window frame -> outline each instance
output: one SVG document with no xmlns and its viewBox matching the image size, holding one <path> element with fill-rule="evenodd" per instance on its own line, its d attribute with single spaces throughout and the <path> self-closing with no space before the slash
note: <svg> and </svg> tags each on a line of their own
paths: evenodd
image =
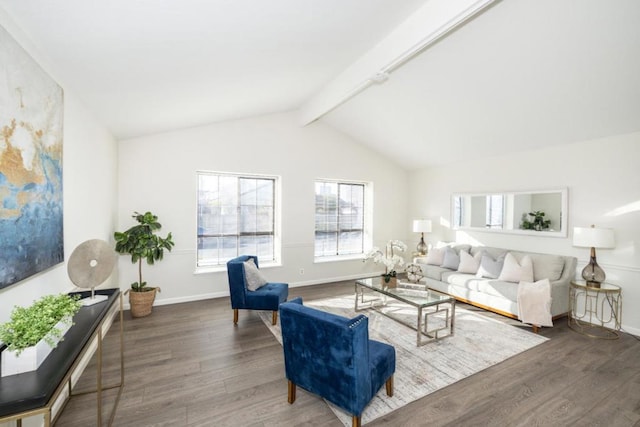
<svg viewBox="0 0 640 427">
<path fill-rule="evenodd" d="M 226 271 L 226 261 L 216 264 L 204 265 L 200 265 L 199 233 L 200 191 L 200 176 L 207 175 L 221 177 L 234 177 L 239 179 L 260 179 L 273 180 L 273 238 L 273 259 L 266 260 L 259 257 L 260 265 L 261 268 L 267 268 L 277 266 L 281 266 L 282 255 L 281 246 L 281 223 L 282 219 L 281 198 L 281 177 L 277 175 L 220 171 L 197 170 L 195 176 L 195 196 L 196 200 L 195 207 L 195 240 L 196 244 L 195 263 L 195 274 L 213 272 Z M 245 233 L 238 232 L 234 235 L 220 234 L 227 237 L 234 236 L 239 240 Z M 238 184 L 237 203 L 236 209 L 239 209 L 241 205 L 240 201 L 241 195 L 239 193 L 240 187 Z M 237 256 L 242 254 L 237 253 Z"/>
<path fill-rule="evenodd" d="M 362 259 L 363 256 L 372 245 L 372 232 L 371 228 L 372 224 L 373 188 L 373 183 L 364 181 L 341 179 L 316 178 L 313 182 L 314 206 L 313 248 L 314 263 L 318 263 L 338 261 L 344 261 L 358 259 Z M 340 185 L 358 185 L 363 186 L 363 220 L 362 243 L 362 252 L 346 254 L 322 255 L 317 255 L 315 250 L 316 240 L 315 207 L 316 187 L 317 183 L 328 183 Z M 336 247 L 339 247 L 339 231 L 336 231 L 338 237 L 336 241 Z"/>
</svg>

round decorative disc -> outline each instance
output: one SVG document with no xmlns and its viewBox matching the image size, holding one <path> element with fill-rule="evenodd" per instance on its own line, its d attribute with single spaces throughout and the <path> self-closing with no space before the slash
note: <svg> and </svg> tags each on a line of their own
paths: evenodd
<svg viewBox="0 0 640 427">
<path fill-rule="evenodd" d="M 93 288 L 98 286 L 104 282 L 110 275 L 115 265 L 116 259 L 116 254 L 113 248 L 105 241 L 98 239 L 93 239 L 84 242 L 74 249 L 68 261 L 67 266 L 68 274 L 72 282 L 77 286 L 83 288 Z"/>
</svg>

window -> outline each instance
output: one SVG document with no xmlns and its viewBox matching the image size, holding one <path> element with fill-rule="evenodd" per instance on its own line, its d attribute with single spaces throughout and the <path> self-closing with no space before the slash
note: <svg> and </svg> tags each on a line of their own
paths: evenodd
<svg viewBox="0 0 640 427">
<path fill-rule="evenodd" d="M 486 206 L 486 224 L 487 228 L 498 229 L 503 229 L 504 205 L 504 197 L 501 195 L 489 195 L 485 197 L 487 201 Z"/>
<path fill-rule="evenodd" d="M 463 206 L 463 201 L 461 196 L 454 196 L 453 201 L 453 219 L 454 225 L 453 223 L 454 228 L 461 227 L 463 224 L 463 213 L 464 215 Z"/>
<path fill-rule="evenodd" d="M 365 222 L 365 184 L 359 183 L 350 183 L 331 181 L 315 181 L 315 257 L 321 257 L 356 254 L 364 254 Z"/>
<path fill-rule="evenodd" d="M 276 250 L 277 235 L 276 230 L 277 219 L 276 214 L 276 193 L 278 177 L 250 176 L 227 173 L 198 172 L 197 257 L 197 267 L 222 266 L 229 260 L 241 254 L 256 254 L 261 262 L 274 261 L 280 257 Z"/>
</svg>

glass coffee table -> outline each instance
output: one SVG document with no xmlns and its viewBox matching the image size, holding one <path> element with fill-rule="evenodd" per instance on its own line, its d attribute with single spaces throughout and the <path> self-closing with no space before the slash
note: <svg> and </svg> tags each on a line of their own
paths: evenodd
<svg viewBox="0 0 640 427">
<path fill-rule="evenodd" d="M 372 309 L 396 321 L 417 331 L 416 346 L 421 346 L 435 340 L 454 334 L 455 305 L 455 298 L 451 296 L 427 289 L 424 285 L 408 283 L 398 281 L 396 287 L 391 287 L 383 281 L 382 276 L 355 280 L 355 311 L 361 311 L 367 309 Z M 386 309 L 395 302 L 401 303 L 417 309 L 417 317 L 415 323 L 394 315 L 394 309 Z M 406 317 L 410 318 L 416 313 L 409 309 L 410 314 Z M 437 325 L 429 330 L 430 323 Z"/>
</svg>

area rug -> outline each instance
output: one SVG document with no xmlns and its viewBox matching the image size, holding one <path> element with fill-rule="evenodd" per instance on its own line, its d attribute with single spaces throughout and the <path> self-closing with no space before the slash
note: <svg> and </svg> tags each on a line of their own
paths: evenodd
<svg viewBox="0 0 640 427">
<path fill-rule="evenodd" d="M 460 380 L 483 370 L 544 342 L 549 339 L 536 334 L 472 312 L 456 306 L 455 315 L 455 330 L 453 335 L 427 344 L 421 347 L 416 347 L 416 331 L 372 310 L 358 311 L 369 318 L 369 334 L 370 338 L 393 345 L 396 350 L 396 371 L 394 375 L 394 394 L 391 398 L 387 396 L 383 386 L 361 415 L 363 424 L 385 415 L 407 404 Z M 347 317 L 353 317 L 357 314 L 354 309 L 354 294 L 331 298 L 304 302 L 305 305 Z M 389 307 L 396 316 L 404 317 L 408 321 L 416 321 L 417 310 L 397 302 Z M 271 325 L 271 312 L 260 312 L 259 316 L 282 345 L 280 324 Z M 345 426 L 351 425 L 351 416 L 342 410 L 327 402 L 332 410 Z"/>
</svg>

